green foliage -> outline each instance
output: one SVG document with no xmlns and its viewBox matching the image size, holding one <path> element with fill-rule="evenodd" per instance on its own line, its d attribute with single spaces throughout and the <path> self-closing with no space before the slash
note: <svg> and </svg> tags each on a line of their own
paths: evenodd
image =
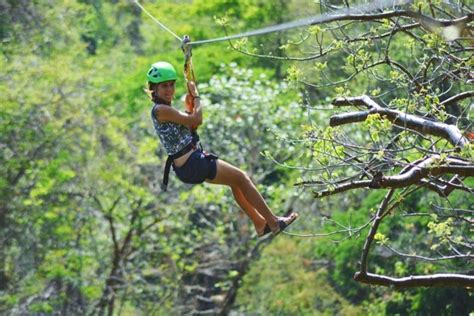
<svg viewBox="0 0 474 316">
<path fill-rule="evenodd" d="M 303 315 L 331 315 L 335 313 L 350 314 L 357 314 L 361 312 L 359 308 L 352 306 L 328 283 L 328 272 L 324 267 L 314 268 L 311 258 L 306 257 L 301 252 L 309 243 L 298 243 L 291 239 L 281 238 L 275 242 L 262 253 L 261 258 L 251 269 L 245 277 L 237 299 L 239 311 L 245 313 L 292 315 L 298 314 Z"/>
<path fill-rule="evenodd" d="M 467 145 L 461 150 L 460 156 L 466 159 L 470 159 L 470 160 L 474 159 L 474 144 L 471 143 Z"/>
<path fill-rule="evenodd" d="M 389 131 L 391 126 L 391 122 L 377 113 L 378 114 L 372 114 L 368 115 L 367 119 L 364 121 L 363 126 L 367 128 L 370 134 L 370 135 L 375 142 L 378 142 L 380 139 L 379 135 L 381 134 L 385 134 Z"/>
<path fill-rule="evenodd" d="M 292 66 L 287 70 L 288 74 L 286 80 L 291 84 L 295 85 L 300 81 L 303 79 L 302 76 L 303 74 L 301 70 L 295 66 Z"/>
<path fill-rule="evenodd" d="M 157 195 L 155 185 L 160 179 L 156 167 L 160 168 L 165 156 L 162 148 L 156 149 L 158 143 L 150 125 L 148 102 L 143 92 L 144 72 L 155 57 L 156 50 L 144 57 L 134 54 L 127 42 L 116 41 L 121 33 L 115 18 L 133 22 L 136 18 L 129 14 L 124 2 L 115 8 L 107 3 L 78 3 L 74 1 L 62 7 L 47 7 L 44 12 L 56 16 L 67 12 L 67 32 L 56 37 L 57 41 L 49 42 L 48 34 L 59 31 L 61 23 L 49 20 L 44 34 L 32 33 L 36 37 L 55 46 L 40 52 L 49 58 L 42 58 L 37 51 L 24 50 L 22 55 L 12 54 L 21 47 L 28 48 L 28 42 L 4 47 L 2 62 L 7 80 L 2 81 L 2 142 L 8 150 L 2 152 L 2 201 L 17 192 L 8 209 L 8 226 L 25 234 L 14 233 L 14 242 L 25 247 L 38 243 L 43 246 L 23 256 L 11 245 L 0 256 L 12 262 L 22 261 L 18 273 L 12 268 L 7 270 L 17 295 L 2 296 L 10 308 L 47 288 L 52 280 L 60 280 L 78 293 L 74 300 L 87 299 L 88 309 L 101 299 L 114 257 L 112 228 L 119 246 L 125 243 L 127 233 L 133 233 L 128 245 L 133 251 L 133 261 L 123 257 L 123 272 L 130 287 L 125 305 L 131 314 L 138 306 L 153 311 L 156 295 L 163 298 L 180 292 L 175 281 L 195 272 L 199 261 L 198 246 L 216 241 L 223 247 L 232 241 L 228 236 L 234 222 L 235 205 L 227 190 L 216 188 L 212 191 L 205 185 L 186 192 L 173 178 L 172 187 L 182 194 Z M 223 80 L 222 92 L 229 95 L 218 96 L 221 91 L 214 90 L 213 95 L 233 109 L 235 113 L 226 113 L 218 102 L 209 106 L 209 128 L 203 131 L 203 140 L 210 139 L 211 148 L 237 158 L 234 163 L 245 166 L 260 180 L 268 176 L 260 164 L 271 165 L 258 152 L 270 147 L 270 137 L 263 137 L 266 128 L 276 128 L 293 114 L 291 108 L 280 107 L 292 97 L 285 98 L 265 109 L 283 88 L 268 81 L 269 71 L 258 80 L 251 73 L 235 68 L 230 74 L 215 75 L 213 80 Z M 194 51 L 195 61 L 202 61 L 201 53 L 211 62 L 196 62 L 196 73 L 204 83 L 222 63 L 235 57 L 234 53 L 212 58 L 219 51 L 209 47 Z M 58 299 L 25 307 L 32 312 L 58 311 L 65 302 L 60 291 L 53 293 Z M 268 186 L 267 194 L 285 199 L 284 184 Z M 168 9 L 184 16 L 196 7 L 167 4 Z M 147 42 L 141 43 L 143 52 L 148 52 L 157 40 L 144 31 Z M 241 90 L 236 94 L 231 85 L 224 87 L 226 80 L 240 80 Z M 165 314 L 174 310 L 177 302 L 169 301 L 160 307 Z M 205 210 L 216 213 L 214 221 L 199 220 Z M 258 115 L 264 109 L 278 114 L 278 120 Z M 224 131 L 229 137 L 224 143 L 218 142 L 213 135 Z M 264 128 L 251 130 L 256 121 L 265 119 Z M 136 221 L 131 224 L 132 210 L 139 207 Z M 200 37 L 210 36 L 211 25 L 206 32 L 202 27 Z M 170 60 L 181 61 L 182 57 L 178 51 Z M 241 144 L 242 131 L 252 132 L 245 136 L 246 142 Z M 178 95 L 184 92 L 184 85 L 178 84 Z M 147 279 L 145 284 L 137 285 L 135 280 Z M 248 153 L 254 153 L 253 160 L 247 162 Z M 29 81 L 35 81 L 35 89 L 30 89 Z M 21 71 L 26 63 L 29 67 L 30 71 Z"/>
<path fill-rule="evenodd" d="M 387 243 L 389 240 L 390 239 L 383 234 L 379 232 L 375 234 L 374 239 L 376 241 L 380 244 L 382 245 L 387 244 Z"/>
<path fill-rule="evenodd" d="M 248 220 L 241 217 L 228 189 L 211 185 L 185 186 L 172 176 L 169 193 L 164 194 L 158 190 L 165 154 L 153 132 L 145 89 L 145 72 L 154 60 L 168 60 L 179 69 L 184 61 L 178 42 L 127 0 L 105 1 L 88 0 L 48 1 L 5 1 L 2 7 L 0 26 L 1 50 L 0 105 L 0 313 L 55 314 L 91 314 L 105 296 L 107 282 L 118 280 L 114 305 L 123 314 L 169 315 L 179 313 L 189 284 L 202 277 L 202 257 L 215 251 L 234 264 L 256 243 Z M 282 235 L 263 251 L 261 259 L 250 264 L 250 272 L 244 277 L 235 305 L 244 313 L 295 315 L 300 314 L 434 314 L 442 310 L 449 314 L 466 314 L 472 311 L 472 294 L 465 290 L 412 290 L 404 292 L 367 287 L 353 281 L 367 229 L 355 230 L 368 222 L 383 197 L 384 191 L 347 193 L 340 198 L 313 202 L 310 192 L 291 189 L 301 175 L 329 182 L 345 174 L 340 170 L 325 170 L 316 176 L 311 167 L 326 167 L 351 152 L 338 142 L 349 132 L 369 151 L 369 156 L 382 160 L 390 152 L 372 144 L 393 136 L 392 125 L 382 117 L 373 115 L 353 129 L 326 128 L 329 114 L 313 112 L 313 104 L 327 104 L 334 96 L 350 96 L 369 92 L 390 107 L 447 122 L 451 114 L 449 107 L 442 107 L 437 87 L 426 86 L 405 92 L 410 80 L 400 68 L 381 65 L 376 71 L 385 81 L 374 80 L 365 69 L 378 59 L 373 40 L 350 43 L 333 35 L 332 25 L 310 26 L 304 33 L 327 48 L 323 57 L 295 65 L 280 60 L 252 58 L 229 49 L 228 42 L 196 47 L 192 54 L 204 105 L 205 124 L 199 129 L 204 147 L 249 173 L 277 215 L 291 204 L 300 211 L 300 220 L 290 229 L 329 232 L 345 227 L 346 232 L 327 238 L 298 241 Z M 388 244 L 409 254 L 426 255 L 431 247 L 444 252 L 451 245 L 464 248 L 470 227 L 441 210 L 455 204 L 461 209 L 472 209 L 472 202 L 463 192 L 454 192 L 447 201 L 428 193 L 417 193 L 399 200 L 405 209 L 423 213 L 427 216 L 405 218 L 397 208 L 380 227 L 370 260 L 370 270 L 399 276 L 438 272 L 453 266 L 468 269 L 461 263 L 441 265 L 403 260 L 385 251 Z M 302 13 L 298 1 L 201 1 L 142 2 L 150 12 L 179 35 L 189 34 L 194 41 L 288 21 Z M 391 38 L 389 57 L 410 69 L 420 63 L 428 66 L 432 59 L 447 60 L 446 51 L 453 48 L 438 34 L 414 32 L 421 42 L 404 33 Z M 242 39 L 233 45 L 257 53 L 281 52 L 290 55 L 319 48 L 287 33 Z M 366 28 L 355 24 L 346 34 L 388 32 L 395 24 L 387 18 Z M 431 150 L 432 143 L 405 131 L 398 133 L 398 147 L 420 146 Z M 234 266 L 230 265 L 212 289 L 228 290 L 237 274 Z M 305 84 L 314 83 L 340 82 L 335 89 L 311 88 L 301 93 Z M 450 155 L 473 159 L 472 144 Z M 184 77 L 178 70 L 177 98 L 185 93 Z M 421 153 L 411 149 L 404 158 L 409 162 L 421 158 Z M 430 9 L 424 1 L 412 4 L 426 13 Z M 451 144 L 437 141 L 436 146 L 452 150 Z M 472 59 L 458 63 L 460 67 L 472 67 Z M 297 167 L 308 161 L 308 168 L 301 174 Z M 436 68 L 427 68 L 427 74 L 437 77 Z M 346 78 L 355 72 L 361 73 L 348 82 Z M 433 200 L 440 209 L 434 213 Z M 453 94 L 463 87 L 453 86 Z M 120 268 L 111 275 L 115 263 Z M 444 153 L 438 163 L 449 157 Z"/>
<path fill-rule="evenodd" d="M 269 75 L 257 69 L 255 71 L 238 67 L 236 63 L 227 66 L 223 65 L 219 74 L 211 78 L 209 84 L 199 85 L 203 95 L 202 99 L 205 107 L 205 122 L 202 133 L 205 146 L 218 153 L 233 152 L 231 163 L 240 166 L 247 164 L 247 171 L 252 174 L 256 173 L 272 177 L 268 184 L 274 187 L 279 187 L 284 178 L 278 179 L 282 175 L 277 169 L 270 175 L 268 171 L 275 167 L 271 161 L 266 161 L 260 153 L 272 152 L 277 158 L 279 153 L 274 150 L 278 142 L 269 131 L 274 131 L 280 135 L 287 135 L 293 132 L 287 121 L 301 122 L 304 117 L 304 111 L 295 101 L 298 96 L 283 83 L 275 83 L 268 79 Z M 287 148 L 288 152 L 293 153 L 292 148 Z M 225 160 L 231 157 L 220 156 Z M 217 140 L 215 135 L 221 136 Z"/>
</svg>

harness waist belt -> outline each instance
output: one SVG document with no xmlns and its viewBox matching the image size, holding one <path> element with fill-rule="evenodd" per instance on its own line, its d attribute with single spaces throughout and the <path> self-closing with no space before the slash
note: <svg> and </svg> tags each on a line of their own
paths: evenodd
<svg viewBox="0 0 474 316">
<path fill-rule="evenodd" d="M 198 135 L 195 131 L 193 134 L 193 139 L 191 143 L 190 143 L 178 152 L 172 155 L 169 155 L 166 161 L 163 177 L 163 180 L 161 186 L 162 191 L 166 192 L 169 178 L 170 169 L 173 162 L 176 159 L 183 156 L 192 150 L 197 148 L 197 144 L 199 143 L 199 137 Z"/>
</svg>

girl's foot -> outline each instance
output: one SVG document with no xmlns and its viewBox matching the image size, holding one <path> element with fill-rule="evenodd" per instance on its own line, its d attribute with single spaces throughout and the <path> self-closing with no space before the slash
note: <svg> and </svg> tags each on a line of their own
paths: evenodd
<svg viewBox="0 0 474 316">
<path fill-rule="evenodd" d="M 268 225 L 268 224 L 265 223 L 264 227 L 262 228 L 264 229 L 256 229 L 258 237 L 262 237 L 272 232 L 272 231 Z"/>
<path fill-rule="evenodd" d="M 297 219 L 298 215 L 297 213 L 293 212 L 291 212 L 288 216 L 282 217 L 278 217 L 277 222 L 276 221 L 277 227 L 273 229 L 272 228 L 272 233 L 274 237 L 284 230 Z"/>
</svg>

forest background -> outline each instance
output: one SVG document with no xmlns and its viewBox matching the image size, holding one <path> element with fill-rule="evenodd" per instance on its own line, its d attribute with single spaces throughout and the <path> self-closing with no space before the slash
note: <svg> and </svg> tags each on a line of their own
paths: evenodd
<svg viewBox="0 0 474 316">
<path fill-rule="evenodd" d="M 49 314 L 170 315 L 174 314 L 347 315 L 415 314 L 420 315 L 467 315 L 474 311 L 473 290 L 462 286 L 400 288 L 362 284 L 352 278 L 359 269 L 362 250 L 375 212 L 389 189 L 373 186 L 338 193 L 338 179 L 351 176 L 347 147 L 340 145 L 350 134 L 365 151 L 364 162 L 388 161 L 386 143 L 396 135 L 406 144 L 416 143 L 418 152 L 437 152 L 439 165 L 448 160 L 472 164 L 472 147 L 468 143 L 460 152 L 441 136 L 417 134 L 412 138 L 393 130 L 388 119 L 371 115 L 364 123 L 329 128 L 330 115 L 341 113 L 334 98 L 367 95 L 394 108 L 401 108 L 443 122 L 450 122 L 465 134 L 471 130 L 472 98 L 458 97 L 456 112 L 440 106 L 441 102 L 468 90 L 472 82 L 463 74 L 472 67 L 472 40 L 450 41 L 423 28 L 413 30 L 414 38 L 401 31 L 368 42 L 363 36 L 389 33 L 408 17 L 329 23 L 240 40 L 198 46 L 192 50 L 194 65 L 204 106 L 204 124 L 199 130 L 204 147 L 249 173 L 277 215 L 293 209 L 301 216 L 285 235 L 259 241 L 251 224 L 235 203 L 228 188 L 208 185 L 189 186 L 180 183 L 172 174 L 168 193 L 159 188 L 166 155 L 155 134 L 150 117 L 151 104 L 145 92 L 147 70 L 154 61 L 169 60 L 178 70 L 176 107 L 180 108 L 185 90 L 180 43 L 157 25 L 131 1 L 121 0 L 1 0 L 0 37 L 2 41 L 0 96 L 0 315 Z M 376 235 L 369 270 L 397 277 L 454 272 L 472 276 L 472 179 L 462 175 L 444 197 L 421 185 L 410 184 L 411 191 L 402 191 Z M 213 38 L 301 18 L 354 4 L 343 1 L 224 1 L 199 0 L 193 1 L 142 1 L 143 6 L 178 35 L 189 34 L 193 40 Z M 409 88 L 416 79 L 404 77 L 425 64 L 425 73 L 446 70 L 430 57 L 457 53 L 454 68 L 460 79 L 449 91 L 450 78 L 414 93 Z M 456 19 L 471 11 L 465 2 L 417 1 L 406 8 L 431 16 Z M 390 61 L 375 72 L 366 66 L 390 47 Z M 408 152 L 405 160 L 418 160 L 417 152 Z M 315 194 L 315 185 L 327 188 L 327 193 Z M 424 260 L 430 255 L 441 260 Z M 401 166 L 391 163 L 391 171 Z"/>
</svg>

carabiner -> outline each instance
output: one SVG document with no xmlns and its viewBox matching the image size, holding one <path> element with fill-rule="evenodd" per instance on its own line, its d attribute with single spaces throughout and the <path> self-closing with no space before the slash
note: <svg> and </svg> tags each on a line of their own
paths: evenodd
<svg viewBox="0 0 474 316">
<path fill-rule="evenodd" d="M 192 55 L 192 53 L 191 46 L 187 44 L 191 41 L 189 36 L 187 35 L 186 34 L 183 38 L 181 47 L 185 55 L 185 59 L 186 61 L 190 59 Z"/>
</svg>

